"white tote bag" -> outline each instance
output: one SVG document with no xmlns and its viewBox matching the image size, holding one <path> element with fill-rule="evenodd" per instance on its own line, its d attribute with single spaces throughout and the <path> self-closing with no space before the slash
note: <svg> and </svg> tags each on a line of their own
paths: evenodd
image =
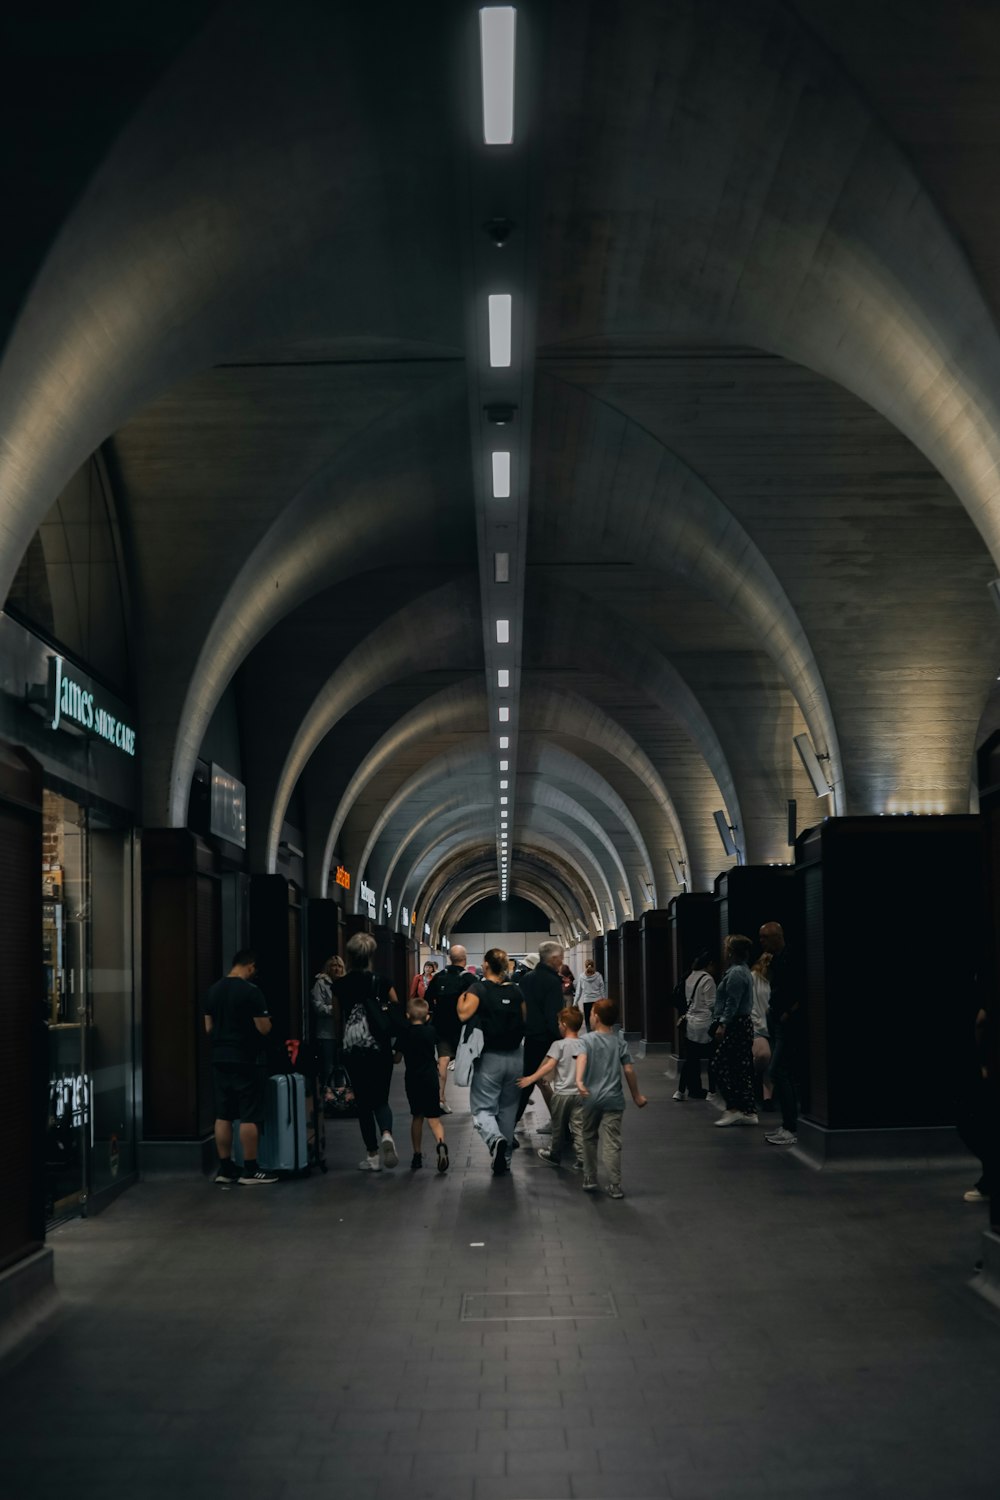
<svg viewBox="0 0 1000 1500">
<path fill-rule="evenodd" d="M 470 1087 L 476 1063 L 483 1050 L 484 1044 L 484 1036 L 482 1030 L 471 1020 L 466 1023 L 464 1031 L 456 1051 L 454 1074 L 456 1083 L 462 1088 Z"/>
</svg>

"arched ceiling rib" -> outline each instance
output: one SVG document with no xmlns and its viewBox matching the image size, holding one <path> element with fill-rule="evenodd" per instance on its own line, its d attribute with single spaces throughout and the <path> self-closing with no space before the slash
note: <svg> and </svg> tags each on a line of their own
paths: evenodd
<svg viewBox="0 0 1000 1500">
<path fill-rule="evenodd" d="M 484 867 L 491 862 L 495 873 L 495 847 L 492 841 L 484 842 L 481 837 L 469 836 L 445 853 L 424 879 L 413 903 L 420 925 L 429 920 L 429 913 L 436 913 L 441 900 L 441 894 L 450 881 L 460 881 L 470 878 L 478 863 Z M 595 899 L 574 865 L 568 862 L 562 852 L 548 847 L 527 847 L 521 844 L 518 855 L 522 864 L 545 873 L 545 878 L 551 882 L 553 897 L 569 912 L 584 912 Z M 516 838 L 512 846 L 512 859 L 518 847 Z"/>
<path fill-rule="evenodd" d="M 518 842 L 548 853 L 561 869 L 568 889 L 575 890 L 582 906 L 588 901 L 619 911 L 620 903 L 605 875 L 585 843 L 574 830 L 556 825 L 537 809 L 521 818 L 522 832 L 515 828 L 511 846 L 511 867 L 515 864 L 514 849 Z M 426 892 L 434 887 L 443 863 L 455 847 L 465 848 L 476 842 L 480 848 L 493 847 L 495 868 L 495 838 L 481 811 L 457 821 L 426 845 L 399 883 L 399 903 L 417 911 L 427 899 Z"/>
</svg>

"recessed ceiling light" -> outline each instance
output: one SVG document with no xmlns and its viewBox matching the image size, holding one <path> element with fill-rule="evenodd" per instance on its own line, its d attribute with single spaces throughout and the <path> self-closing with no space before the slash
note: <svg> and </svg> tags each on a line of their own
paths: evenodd
<svg viewBox="0 0 1000 1500">
<path fill-rule="evenodd" d="M 505 706 L 501 706 L 498 711 L 499 719 L 500 723 L 505 723 L 509 721 L 510 713 L 509 707 Z"/>
<path fill-rule="evenodd" d="M 501 805 L 506 805 L 509 799 L 505 796 L 501 796 L 500 801 Z"/>
<path fill-rule="evenodd" d="M 510 293 L 488 295 L 489 344 L 490 348 L 490 365 L 494 368 L 505 368 L 511 365 L 511 344 L 512 298 Z"/>
<path fill-rule="evenodd" d="M 509 643 L 510 637 L 510 624 L 509 619 L 499 617 L 496 621 L 496 636 L 498 644 L 505 644 Z"/>
<path fill-rule="evenodd" d="M 484 143 L 490 145 L 510 145 L 513 139 L 514 119 L 514 90 L 516 23 L 516 9 L 512 6 L 491 6 L 480 9 L 481 73 L 482 79 Z"/>
<path fill-rule="evenodd" d="M 499 743 L 500 749 L 505 750 L 509 748 L 509 737 L 505 735 L 499 737 Z"/>
<path fill-rule="evenodd" d="M 495 582 L 499 584 L 507 584 L 510 580 L 510 556 L 508 551 L 498 552 L 494 553 Z"/>
<path fill-rule="evenodd" d="M 509 768 L 509 761 L 505 759 L 501 759 L 499 763 L 499 768 L 501 772 L 506 772 Z"/>
<path fill-rule="evenodd" d="M 504 668 L 498 669 L 497 680 L 497 684 L 499 688 L 507 688 L 510 684 L 510 674 L 509 669 Z"/>
<path fill-rule="evenodd" d="M 501 790 L 507 790 L 509 785 L 508 780 L 504 779 L 500 779 L 499 785 Z"/>
<path fill-rule="evenodd" d="M 493 496 L 497 499 L 506 499 L 510 497 L 510 451 L 499 451 L 492 454 L 492 466 Z"/>
</svg>

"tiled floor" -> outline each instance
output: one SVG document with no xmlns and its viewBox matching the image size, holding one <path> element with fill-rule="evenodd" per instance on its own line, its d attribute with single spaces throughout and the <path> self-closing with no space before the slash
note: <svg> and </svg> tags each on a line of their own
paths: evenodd
<svg viewBox="0 0 1000 1500">
<path fill-rule="evenodd" d="M 626 1201 L 582 1195 L 577 1176 L 555 1172 L 522 1148 L 512 1180 L 492 1181 L 464 1110 L 448 1119 L 454 1166 L 447 1178 L 408 1172 L 408 1142 L 398 1171 L 368 1178 L 354 1169 L 361 1152 L 354 1122 L 331 1125 L 329 1176 L 268 1189 L 223 1191 L 198 1181 L 140 1185 L 100 1218 L 68 1227 L 53 1236 L 67 1315 L 51 1339 L 0 1383 L 0 1494 L 7 1500 L 422 1500 L 617 1500 L 835 1497 L 905 1500 L 997 1499 L 996 1423 L 1000 1407 L 1000 1318 L 968 1290 L 982 1213 L 961 1203 L 965 1174 L 817 1175 L 762 1143 L 760 1132 L 714 1130 L 704 1104 L 675 1105 L 657 1062 L 641 1069 L 651 1107 L 626 1117 Z M 496 1322 L 511 1292 L 536 1316 Z"/>
</svg>

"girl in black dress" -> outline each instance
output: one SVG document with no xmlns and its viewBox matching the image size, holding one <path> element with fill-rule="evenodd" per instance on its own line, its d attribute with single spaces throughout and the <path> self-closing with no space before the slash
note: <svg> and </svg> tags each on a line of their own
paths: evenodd
<svg viewBox="0 0 1000 1500">
<path fill-rule="evenodd" d="M 396 1045 L 405 1065 L 405 1089 L 411 1112 L 411 1136 L 413 1151 L 411 1170 L 423 1168 L 422 1139 L 424 1120 L 428 1123 L 436 1144 L 438 1173 L 448 1171 L 449 1160 L 441 1114 L 436 1035 L 433 1027 L 429 1022 L 429 1006 L 424 999 L 410 999 L 407 1008 L 408 1023 L 397 1034 Z"/>
</svg>

